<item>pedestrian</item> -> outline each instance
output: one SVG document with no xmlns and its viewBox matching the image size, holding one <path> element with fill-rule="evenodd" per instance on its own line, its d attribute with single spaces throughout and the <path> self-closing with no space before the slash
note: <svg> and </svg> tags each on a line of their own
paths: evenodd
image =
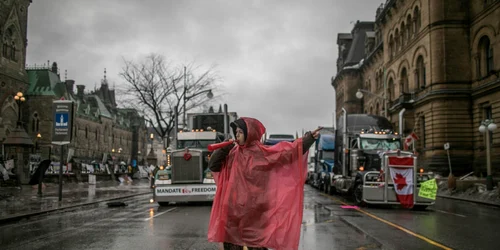
<svg viewBox="0 0 500 250">
<path fill-rule="evenodd" d="M 230 124 L 236 139 L 234 144 L 215 150 L 209 160 L 209 168 L 213 173 L 217 188 L 212 208 L 209 225 L 208 240 L 212 242 L 223 242 L 224 250 L 242 250 L 244 245 L 250 250 L 255 249 L 298 249 L 302 221 L 303 201 L 303 187 L 307 170 L 307 151 L 318 137 L 320 128 L 308 133 L 293 142 L 281 142 L 272 146 L 264 146 L 260 140 L 266 129 L 258 119 L 243 117 Z"/>
</svg>

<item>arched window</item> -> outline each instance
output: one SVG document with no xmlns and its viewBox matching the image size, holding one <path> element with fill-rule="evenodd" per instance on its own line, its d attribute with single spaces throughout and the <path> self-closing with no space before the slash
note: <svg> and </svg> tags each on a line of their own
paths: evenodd
<svg viewBox="0 0 500 250">
<path fill-rule="evenodd" d="M 406 29 L 405 23 L 403 22 L 400 27 L 401 31 L 401 46 L 403 47 L 407 42 L 407 36 L 405 28 Z"/>
<path fill-rule="evenodd" d="M 86 127 L 85 130 L 85 138 L 88 139 L 88 127 Z"/>
<path fill-rule="evenodd" d="M 369 114 L 373 114 L 373 106 L 370 106 L 370 110 Z"/>
<path fill-rule="evenodd" d="M 395 38 L 394 36 L 395 42 L 395 50 L 396 52 L 400 50 L 400 36 L 399 31 L 397 28 L 395 32 Z"/>
<path fill-rule="evenodd" d="M 40 124 L 39 116 L 37 112 L 35 112 L 32 116 L 32 124 L 31 128 L 33 133 L 35 133 L 39 131 L 39 122 Z"/>
<path fill-rule="evenodd" d="M 419 56 L 416 63 L 416 72 L 415 72 L 417 88 L 424 89 L 426 85 L 426 71 L 423 58 L 422 56 Z"/>
<path fill-rule="evenodd" d="M 388 82 L 388 87 L 387 91 L 388 101 L 393 101 L 391 100 L 395 99 L 394 92 L 395 94 L 394 87 L 394 82 L 392 78 L 390 78 Z"/>
<path fill-rule="evenodd" d="M 395 53 L 394 48 L 394 39 L 391 33 L 389 40 L 389 47 L 390 59 L 392 59 Z"/>
<path fill-rule="evenodd" d="M 13 61 L 17 61 L 16 56 L 16 46 L 14 41 L 12 41 L 12 45 L 10 49 L 10 59 Z"/>
<path fill-rule="evenodd" d="M 403 68 L 401 72 L 400 79 L 400 93 L 408 93 L 408 81 L 407 72 L 406 68 Z"/>
<path fill-rule="evenodd" d="M 413 33 L 412 29 L 411 20 L 411 15 L 408 15 L 406 20 L 407 34 L 408 39 L 412 38 Z"/>
<path fill-rule="evenodd" d="M 421 14 L 418 7 L 419 6 L 415 7 L 413 15 L 414 17 L 414 29 L 416 35 L 419 32 L 421 24 L 421 19 L 420 14 Z"/>
<path fill-rule="evenodd" d="M 6 32 L 3 38 L 3 48 L 2 53 L 3 57 L 8 58 L 10 58 L 11 49 L 10 49 L 13 38 L 13 32 L 11 27 L 9 27 L 6 31 Z"/>
<path fill-rule="evenodd" d="M 483 77 L 488 75 L 493 69 L 493 49 L 490 43 L 490 40 L 488 36 L 482 36 L 479 42 L 479 49 L 478 47 L 479 55 L 479 73 L 480 77 Z"/>
</svg>

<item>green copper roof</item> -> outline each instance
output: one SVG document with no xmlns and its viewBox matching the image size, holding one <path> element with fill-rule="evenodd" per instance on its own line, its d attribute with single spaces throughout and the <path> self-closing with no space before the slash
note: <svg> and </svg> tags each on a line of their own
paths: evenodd
<svg viewBox="0 0 500 250">
<path fill-rule="evenodd" d="M 54 96 L 59 97 L 63 96 L 65 92 L 65 88 L 64 83 L 61 82 L 58 76 L 54 73 L 47 69 L 41 69 L 37 70 L 27 70 L 28 74 L 29 82 L 29 87 L 27 93 L 29 95 L 39 95 Z"/>
</svg>

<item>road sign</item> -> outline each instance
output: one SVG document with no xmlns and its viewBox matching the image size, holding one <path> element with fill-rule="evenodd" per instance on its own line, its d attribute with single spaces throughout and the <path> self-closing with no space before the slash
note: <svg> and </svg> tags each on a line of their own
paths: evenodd
<svg viewBox="0 0 500 250">
<path fill-rule="evenodd" d="M 450 146 L 450 144 L 449 143 L 445 143 L 444 146 L 444 150 L 449 150 Z"/>
<path fill-rule="evenodd" d="M 69 144 L 72 138 L 73 112 L 73 107 L 74 103 L 69 100 L 58 100 L 53 102 L 53 118 L 52 141 L 53 144 L 62 145 Z"/>
</svg>

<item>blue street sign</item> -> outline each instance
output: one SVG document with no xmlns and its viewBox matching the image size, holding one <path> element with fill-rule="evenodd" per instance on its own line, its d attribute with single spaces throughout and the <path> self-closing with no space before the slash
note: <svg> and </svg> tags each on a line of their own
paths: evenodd
<svg viewBox="0 0 500 250">
<path fill-rule="evenodd" d="M 69 144 L 72 138 L 73 116 L 74 103 L 69 100 L 58 100 L 53 102 L 53 117 L 52 142 L 53 144 L 62 145 Z"/>
</svg>

